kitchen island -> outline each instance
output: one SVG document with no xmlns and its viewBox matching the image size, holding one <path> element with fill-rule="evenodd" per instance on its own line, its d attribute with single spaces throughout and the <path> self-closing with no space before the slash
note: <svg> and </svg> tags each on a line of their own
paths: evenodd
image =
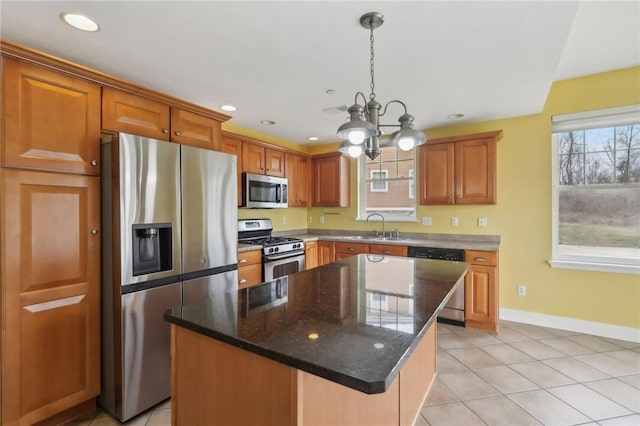
<svg viewBox="0 0 640 426">
<path fill-rule="evenodd" d="M 436 350 L 436 316 L 458 285 L 463 285 L 468 263 L 363 254 L 225 295 L 225 301 L 211 299 L 169 310 L 164 316 L 172 325 L 172 424 L 177 425 L 196 425 L 215 424 L 228 425 L 411 425 L 415 420 L 435 376 Z"/>
</svg>

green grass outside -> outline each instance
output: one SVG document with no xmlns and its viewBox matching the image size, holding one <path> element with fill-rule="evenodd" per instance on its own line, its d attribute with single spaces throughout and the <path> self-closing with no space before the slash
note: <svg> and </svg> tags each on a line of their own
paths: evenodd
<svg viewBox="0 0 640 426">
<path fill-rule="evenodd" d="M 559 239 L 560 244 L 585 246 L 596 247 L 619 247 L 640 248 L 640 226 L 625 227 L 621 226 L 614 226 L 592 225 L 561 223 L 559 230 Z"/>
</svg>

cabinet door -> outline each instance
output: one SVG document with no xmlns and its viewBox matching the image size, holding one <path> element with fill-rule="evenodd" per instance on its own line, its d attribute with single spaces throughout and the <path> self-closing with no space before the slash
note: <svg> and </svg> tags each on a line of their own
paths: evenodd
<svg viewBox="0 0 640 426">
<path fill-rule="evenodd" d="M 289 207 L 308 207 L 309 203 L 308 196 L 309 198 L 309 158 L 293 154 L 287 153 L 285 156 L 285 175 L 288 179 L 289 185 Z"/>
<path fill-rule="evenodd" d="M 238 156 L 237 157 L 237 177 L 238 199 L 238 205 L 239 207 L 242 203 L 242 141 L 238 139 L 232 138 L 226 136 L 222 136 L 221 139 L 220 151 L 226 153 Z"/>
<path fill-rule="evenodd" d="M 198 147 L 213 150 L 219 150 L 221 139 L 221 122 L 212 118 L 175 108 L 171 108 L 171 140 L 176 143 Z"/>
<path fill-rule="evenodd" d="M 317 207 L 349 207 L 349 160 L 339 154 L 335 155 L 315 158 L 313 160 L 313 199 L 312 206 Z"/>
<path fill-rule="evenodd" d="M 67 174 L 19 171 L 3 169 L 2 173 L 3 237 L 2 244 L 3 337 L 2 354 L 2 424 L 33 424 L 96 397 L 100 391 L 100 321 L 99 288 L 100 255 L 99 178 Z"/>
<path fill-rule="evenodd" d="M 310 269 L 314 268 L 318 266 L 318 243 L 314 241 L 305 243 L 305 269 Z"/>
<path fill-rule="evenodd" d="M 271 176 L 284 177 L 285 175 L 285 153 L 281 151 L 265 148 L 265 154 L 266 174 Z"/>
<path fill-rule="evenodd" d="M 4 140 L 2 144 L 2 166 L 93 175 L 99 175 L 100 123 L 100 86 L 87 81 L 34 65 L 2 57 L 3 69 L 3 114 Z"/>
<path fill-rule="evenodd" d="M 310 160 L 308 157 L 298 156 L 297 161 L 297 173 L 296 177 L 297 183 L 296 182 L 297 190 L 297 197 L 299 201 L 299 207 L 310 207 Z"/>
<path fill-rule="evenodd" d="M 496 267 L 490 266 L 471 265 L 465 279 L 465 319 L 469 327 L 497 333 L 497 326 L 498 293 L 496 271 Z"/>
<path fill-rule="evenodd" d="M 369 244 L 359 243 L 335 242 L 335 259 L 340 260 L 355 255 L 363 253 L 369 253 Z"/>
<path fill-rule="evenodd" d="M 318 241 L 318 260 L 319 266 L 326 265 L 326 264 L 334 262 L 335 258 L 334 242 L 326 241 Z"/>
<path fill-rule="evenodd" d="M 496 167 L 495 140 L 491 138 L 472 140 L 455 143 L 455 160 L 456 204 L 496 204 L 496 182 L 495 173 Z"/>
<path fill-rule="evenodd" d="M 102 97 L 102 127 L 105 129 L 154 138 L 160 140 L 170 140 L 170 107 L 162 103 L 111 88 L 104 87 Z"/>
<path fill-rule="evenodd" d="M 420 147 L 419 157 L 420 155 L 420 204 L 427 204 L 431 205 L 444 204 L 454 204 L 454 147 L 452 143 L 443 143 L 441 144 L 427 145 Z"/>
<path fill-rule="evenodd" d="M 261 146 L 244 141 L 242 144 L 242 168 L 243 172 L 261 174 L 265 174 L 265 148 Z"/>
</svg>

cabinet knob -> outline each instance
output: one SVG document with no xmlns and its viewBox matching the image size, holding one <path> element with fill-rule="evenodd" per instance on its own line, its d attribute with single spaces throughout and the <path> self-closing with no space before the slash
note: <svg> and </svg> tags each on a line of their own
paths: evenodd
<svg viewBox="0 0 640 426">
<path fill-rule="evenodd" d="M 97 235 L 98 233 L 98 229 L 95 229 L 95 228 L 91 230 L 91 234 L 93 235 Z"/>
<path fill-rule="evenodd" d="M 243 259 L 239 259 L 238 262 L 239 263 L 246 263 L 247 261 L 247 259 L 241 258 Z"/>
<path fill-rule="evenodd" d="M 97 166 L 97 164 L 98 164 L 96 160 L 93 160 L 89 163 L 93 166 Z"/>
<path fill-rule="evenodd" d="M 168 134 L 169 132 L 170 131 L 166 128 L 163 128 L 162 131 L 163 133 Z"/>
<path fill-rule="evenodd" d="M 175 135 L 177 136 L 181 136 L 181 133 L 179 131 L 175 131 Z"/>
<path fill-rule="evenodd" d="M 457 200 L 458 199 L 461 199 L 463 197 L 460 195 L 456 195 Z"/>
<path fill-rule="evenodd" d="M 245 279 L 240 279 L 239 282 L 239 284 L 243 284 L 247 282 L 247 280 Z"/>
</svg>

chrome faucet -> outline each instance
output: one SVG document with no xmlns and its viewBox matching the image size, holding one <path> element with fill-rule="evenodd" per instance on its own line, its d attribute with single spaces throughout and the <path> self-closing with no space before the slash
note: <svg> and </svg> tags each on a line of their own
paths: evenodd
<svg viewBox="0 0 640 426">
<path fill-rule="evenodd" d="M 369 222 L 369 219 L 373 216 L 379 216 L 382 220 L 382 231 L 381 236 L 384 237 L 385 237 L 385 220 L 383 215 L 379 214 L 369 214 L 367 217 L 367 222 Z"/>
</svg>

